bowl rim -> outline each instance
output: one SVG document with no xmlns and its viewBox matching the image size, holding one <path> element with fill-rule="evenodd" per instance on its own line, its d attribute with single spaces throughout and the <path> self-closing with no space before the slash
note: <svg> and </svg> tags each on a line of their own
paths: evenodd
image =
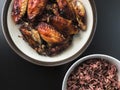
<svg viewBox="0 0 120 90">
<path fill-rule="evenodd" d="M 96 6 L 94 0 L 89 0 L 92 10 L 93 14 L 93 20 L 94 18 L 93 23 L 92 30 L 89 38 L 85 44 L 82 48 L 82 49 L 77 52 L 76 54 L 71 57 L 65 59 L 61 61 L 51 62 L 45 62 L 36 60 L 26 55 L 21 51 L 19 50 L 12 40 L 9 33 L 7 24 L 7 20 L 6 16 L 7 18 L 7 13 L 11 0 L 5 0 L 4 3 L 2 10 L 1 17 L 2 30 L 4 35 L 7 42 L 14 52 L 24 59 L 34 64 L 44 66 L 56 66 L 64 64 L 72 61 L 73 60 L 74 60 L 80 56 L 87 48 L 91 42 L 93 38 L 94 34 L 96 30 L 97 22 L 97 15 Z"/>
<path fill-rule="evenodd" d="M 81 65 L 79 64 L 89 59 L 96 58 L 100 58 L 102 59 L 109 58 L 107 59 L 108 63 L 110 60 L 109 59 L 113 60 L 118 63 L 120 64 L 120 61 L 117 59 L 109 55 L 103 54 L 92 54 L 85 56 L 81 58 L 71 65 L 67 71 L 64 77 L 62 84 L 62 90 L 64 90 L 67 80 L 71 72 L 79 65 Z"/>
</svg>

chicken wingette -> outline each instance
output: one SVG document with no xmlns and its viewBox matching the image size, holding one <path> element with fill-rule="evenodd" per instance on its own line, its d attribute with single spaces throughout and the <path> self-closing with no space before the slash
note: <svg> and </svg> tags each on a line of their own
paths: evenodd
<svg viewBox="0 0 120 90">
<path fill-rule="evenodd" d="M 75 19 L 75 16 L 73 10 L 72 11 L 73 7 L 72 9 L 67 0 L 57 0 L 58 5 L 60 10 L 60 14 L 66 18 L 69 19 Z"/>
<path fill-rule="evenodd" d="M 20 22 L 25 13 L 26 12 L 28 0 L 14 0 L 13 5 L 12 12 L 12 16 L 13 20 L 15 23 L 19 23 L 19 20 Z"/>
<path fill-rule="evenodd" d="M 37 27 L 37 29 L 40 34 L 40 35 L 44 41 L 45 41 L 50 44 L 62 43 L 65 39 L 65 37 L 60 33 L 56 30 L 55 29 L 54 27 L 43 22 L 41 22 Z"/>
<path fill-rule="evenodd" d="M 27 11 L 28 17 L 30 20 L 34 19 L 39 13 L 41 15 L 44 10 L 48 0 L 28 0 L 28 6 Z"/>
<path fill-rule="evenodd" d="M 50 18 L 50 21 L 53 26 L 61 32 L 69 35 L 73 35 L 78 33 L 79 31 L 79 30 L 75 28 L 72 24 L 72 21 L 64 18 L 60 16 L 54 16 Z"/>
<path fill-rule="evenodd" d="M 26 23 L 24 24 L 20 27 L 20 30 L 22 34 L 24 37 L 24 38 L 29 44 L 31 46 L 34 48 L 39 47 L 42 43 L 40 36 L 37 30 L 36 30 L 32 28 L 31 29 L 31 25 L 30 27 L 28 23 Z"/>
</svg>

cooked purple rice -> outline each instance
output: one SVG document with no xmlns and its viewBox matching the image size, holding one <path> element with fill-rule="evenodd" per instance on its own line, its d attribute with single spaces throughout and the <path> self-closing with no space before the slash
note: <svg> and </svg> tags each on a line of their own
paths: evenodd
<svg viewBox="0 0 120 90">
<path fill-rule="evenodd" d="M 116 66 L 112 64 L 105 60 L 99 59 L 91 59 L 89 60 L 88 60 L 84 62 L 77 67 L 75 69 L 70 75 L 68 78 L 67 83 L 67 90 L 120 90 L 120 82 L 118 81 L 117 70 Z"/>
</svg>

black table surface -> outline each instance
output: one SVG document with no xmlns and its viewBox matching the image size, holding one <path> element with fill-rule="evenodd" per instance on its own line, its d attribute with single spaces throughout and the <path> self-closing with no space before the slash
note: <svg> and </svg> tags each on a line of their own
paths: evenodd
<svg viewBox="0 0 120 90">
<path fill-rule="evenodd" d="M 1 28 L 1 22 L 0 25 L 0 90 L 61 90 L 62 82 L 65 74 L 68 69 L 76 60 L 67 64 L 55 67 L 48 67 L 38 66 L 28 62 L 17 55 L 9 46 L 6 41 Z M 120 0 L 95 0 L 96 5 L 97 9 L 98 19 L 96 31 L 95 35 L 90 45 L 87 49 L 78 59 L 86 55 L 98 53 L 110 55 L 120 60 Z M 4 0 L 0 0 L 0 12 L 1 12 L 3 5 Z"/>
</svg>

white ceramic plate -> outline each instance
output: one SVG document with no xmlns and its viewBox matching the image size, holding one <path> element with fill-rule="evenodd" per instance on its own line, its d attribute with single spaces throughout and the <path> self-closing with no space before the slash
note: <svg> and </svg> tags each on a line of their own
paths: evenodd
<svg viewBox="0 0 120 90">
<path fill-rule="evenodd" d="M 76 35 L 73 40 L 72 45 L 66 50 L 62 53 L 58 55 L 53 57 L 49 57 L 40 55 L 28 45 L 29 44 L 22 39 L 17 36 L 21 35 L 21 34 L 18 28 L 20 27 L 16 25 L 15 24 L 11 17 L 11 12 L 13 4 L 13 0 L 6 0 L 4 6 L 2 14 L 2 24 L 4 34 L 9 44 L 16 53 L 25 59 L 31 62 L 39 65 L 50 66 L 54 66 L 63 64 L 71 61 L 78 57 L 88 46 L 90 42 L 91 41 L 95 31 L 96 21 L 96 11 L 95 4 L 93 0 L 80 0 L 83 4 L 86 10 L 87 16 L 87 30 L 83 32 L 82 30 L 79 34 L 81 35 Z"/>
</svg>

